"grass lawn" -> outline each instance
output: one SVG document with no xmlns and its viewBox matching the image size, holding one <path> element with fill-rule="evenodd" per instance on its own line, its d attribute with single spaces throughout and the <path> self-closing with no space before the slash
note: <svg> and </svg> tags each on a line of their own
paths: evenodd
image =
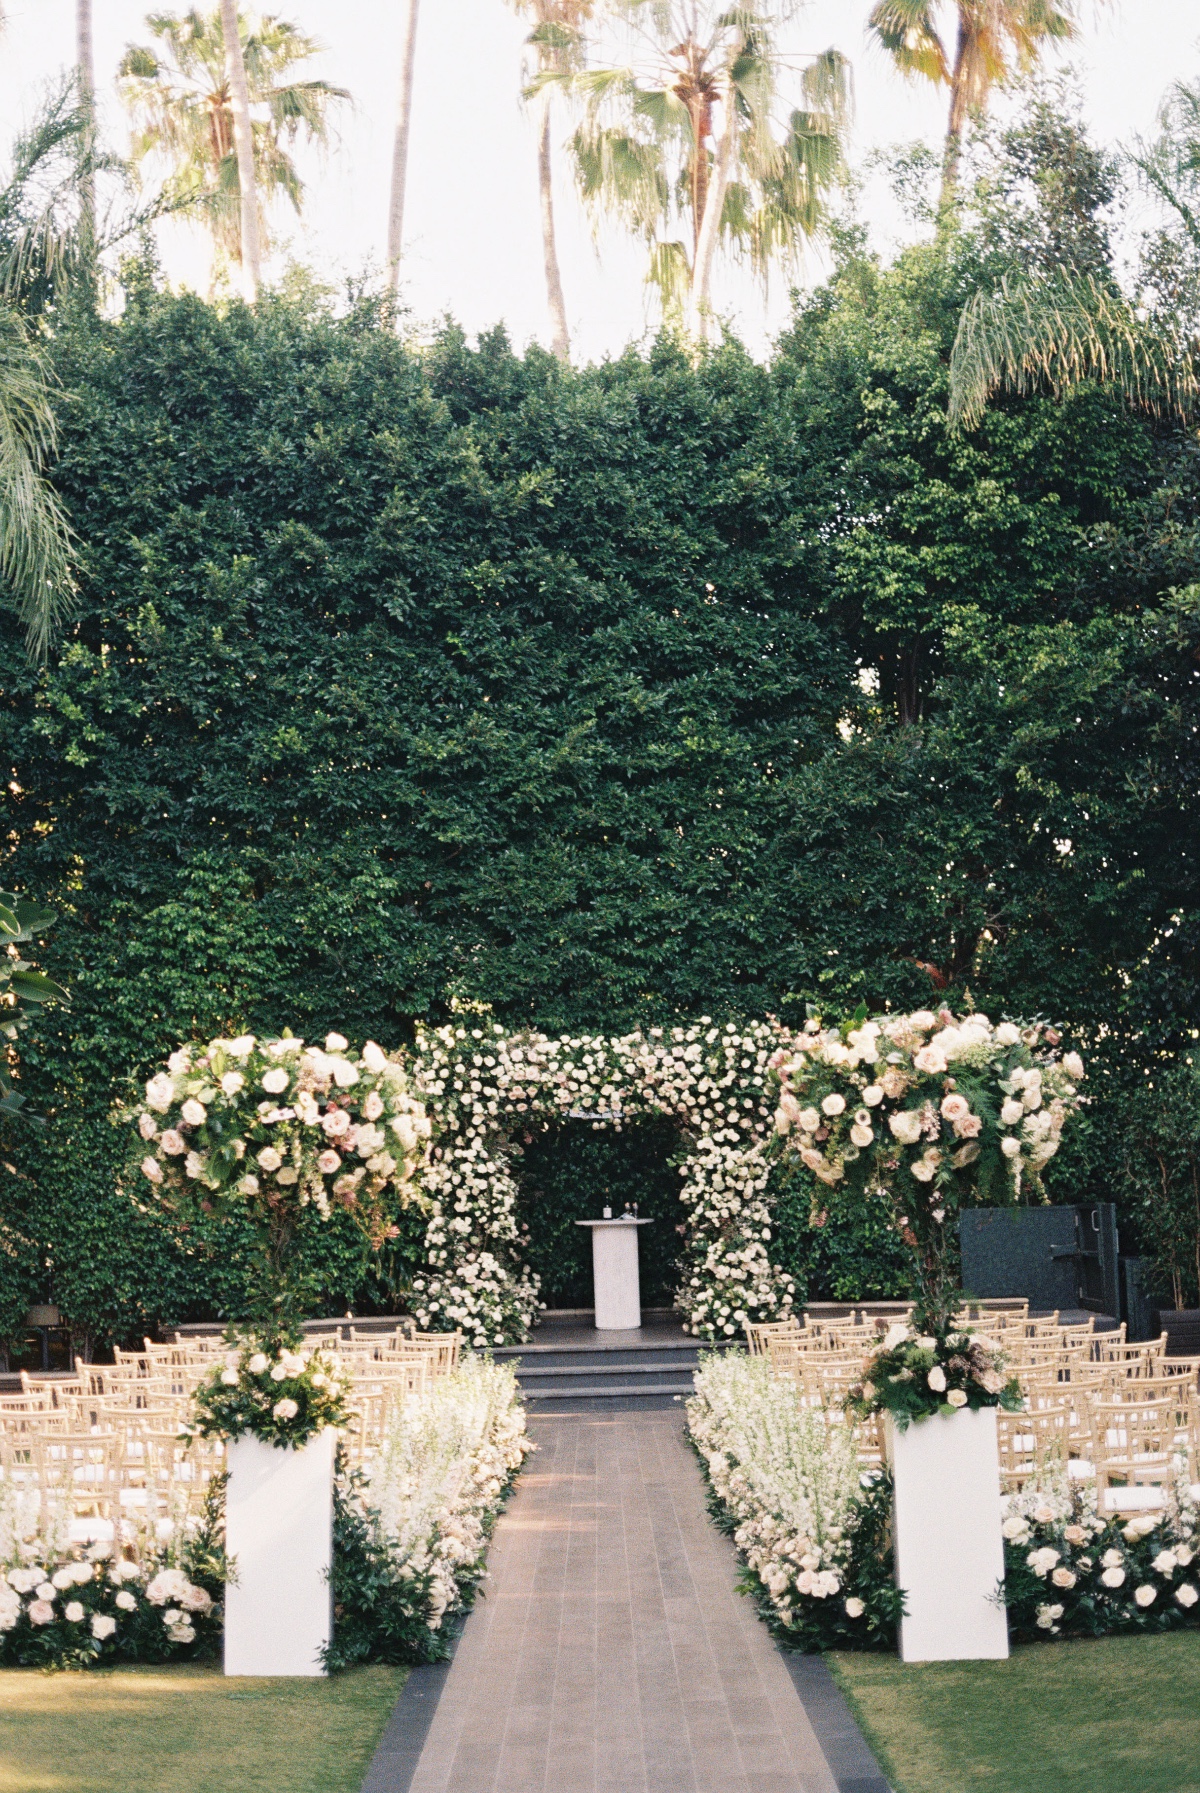
<svg viewBox="0 0 1200 1793">
<path fill-rule="evenodd" d="M 1008 1662 L 904 1665 L 894 1658 L 842 1653 L 827 1658 L 896 1793 L 1189 1793 L 1200 1793 L 1200 1634 L 1190 1632 L 1158 1637 L 1121 1637 L 1018 1648 Z"/>
<path fill-rule="evenodd" d="M 358 1793 L 377 1740 L 407 1673 L 402 1669 L 368 1667 L 323 1680 L 226 1679 L 213 1669 L 184 1666 L 49 1674 L 34 1670 L 0 1671 L 0 1793 Z"/>
</svg>

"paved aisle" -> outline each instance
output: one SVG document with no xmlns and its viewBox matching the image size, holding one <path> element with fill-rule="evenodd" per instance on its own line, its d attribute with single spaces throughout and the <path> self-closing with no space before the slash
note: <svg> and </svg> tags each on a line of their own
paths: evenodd
<svg viewBox="0 0 1200 1793">
<path fill-rule="evenodd" d="M 641 1412 L 534 1417 L 529 1428 L 541 1449 L 529 1461 L 491 1549 L 486 1592 L 467 1622 L 412 1781 L 410 1793 L 837 1793 L 837 1787 L 786 1668 L 750 1602 L 734 1592 L 734 1553 L 705 1515 L 701 1479 L 684 1438 L 681 1412 Z"/>
</svg>

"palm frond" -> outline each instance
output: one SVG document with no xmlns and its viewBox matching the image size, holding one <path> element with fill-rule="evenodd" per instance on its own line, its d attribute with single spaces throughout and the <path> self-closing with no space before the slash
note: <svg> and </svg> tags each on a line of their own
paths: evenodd
<svg viewBox="0 0 1200 1793">
<path fill-rule="evenodd" d="M 1144 322 L 1120 293 L 1088 277 L 1063 274 L 1047 279 L 1006 278 L 994 292 L 976 292 L 962 311 L 951 358 L 949 415 L 952 427 L 972 429 L 981 419 L 990 396 L 1004 387 L 1021 394 L 1047 386 L 1057 396 L 1088 380 L 1116 386 L 1128 402 L 1153 414 L 1190 418 L 1200 394 L 1196 343 Z"/>
<path fill-rule="evenodd" d="M 54 446 L 55 430 L 51 401 L 52 385 L 43 359 L 16 314 L 6 306 L 0 309 L 0 582 L 24 625 L 28 647 L 37 658 L 44 658 L 55 631 L 71 607 L 75 587 L 71 576 L 70 529 L 61 503 L 44 476 L 44 465 Z"/>
<path fill-rule="evenodd" d="M 946 50 L 935 24 L 935 6 L 931 0 L 879 0 L 868 17 L 867 29 L 890 55 L 902 73 L 940 84 L 949 84 L 951 73 Z"/>
<path fill-rule="evenodd" d="M 651 254 L 645 282 L 659 288 L 665 316 L 678 317 L 682 312 L 689 294 L 691 279 L 691 264 L 686 247 L 682 242 L 675 240 L 656 243 Z"/>
</svg>

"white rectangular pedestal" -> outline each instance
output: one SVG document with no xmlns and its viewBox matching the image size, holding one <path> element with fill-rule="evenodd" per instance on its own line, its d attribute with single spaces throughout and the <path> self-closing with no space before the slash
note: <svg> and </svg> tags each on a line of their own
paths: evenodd
<svg viewBox="0 0 1200 1793">
<path fill-rule="evenodd" d="M 636 1219 L 630 1216 L 598 1221 L 578 1221 L 577 1225 L 590 1227 L 592 1233 L 595 1325 L 598 1330 L 633 1330 L 641 1327 L 638 1245 L 638 1228 L 652 1223 L 647 1219 Z"/>
<path fill-rule="evenodd" d="M 910 1425 L 903 1433 L 887 1421 L 888 1453 L 894 1479 L 894 1518 L 896 1581 L 907 1595 L 907 1614 L 900 1626 L 900 1657 L 905 1661 L 1004 1659 L 1009 1655 L 1006 1612 L 997 1594 L 1004 1572 L 996 1419 L 994 1408 L 932 1416 Z"/>
<path fill-rule="evenodd" d="M 332 1490 L 337 1431 L 327 1427 L 299 1450 L 279 1449 L 247 1435 L 227 1445 L 229 1478 L 226 1496 L 227 1553 L 233 1560 L 237 1579 L 226 1586 L 223 1672 L 228 1676 L 321 1676 L 320 1651 L 330 1642 L 332 1629 Z"/>
</svg>

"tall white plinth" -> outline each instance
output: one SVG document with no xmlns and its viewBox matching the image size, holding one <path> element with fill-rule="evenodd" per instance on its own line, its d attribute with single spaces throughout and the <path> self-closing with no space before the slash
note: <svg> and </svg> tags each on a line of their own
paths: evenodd
<svg viewBox="0 0 1200 1793">
<path fill-rule="evenodd" d="M 227 1446 L 226 1535 L 236 1579 L 225 1588 L 224 1671 L 227 1676 L 322 1676 L 320 1652 L 330 1642 L 332 1629 L 332 1593 L 329 1577 L 332 1560 L 332 1490 L 337 1431 L 327 1427 L 299 1450 L 281 1449 L 245 1435 Z"/>
<path fill-rule="evenodd" d="M 649 1219 L 622 1218 L 608 1220 L 580 1221 L 575 1224 L 592 1228 L 595 1324 L 598 1330 L 629 1330 L 639 1328 L 641 1323 L 638 1243 L 637 1228 L 651 1223 Z"/>
<path fill-rule="evenodd" d="M 971 1659 L 1004 1659 L 1009 1655 L 1006 1610 L 996 1596 L 1004 1571 L 1001 1504 L 995 1409 L 926 1417 L 901 1432 L 887 1419 L 888 1453 L 894 1479 L 894 1523 L 896 1580 L 907 1596 L 907 1614 L 900 1625 L 900 1655 L 905 1662 Z"/>
</svg>

